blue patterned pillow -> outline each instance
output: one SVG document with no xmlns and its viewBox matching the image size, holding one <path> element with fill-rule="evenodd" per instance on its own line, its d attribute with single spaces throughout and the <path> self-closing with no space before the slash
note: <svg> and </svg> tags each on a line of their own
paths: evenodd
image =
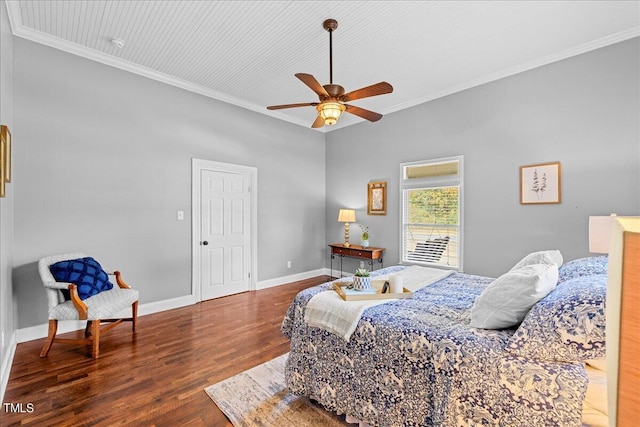
<svg viewBox="0 0 640 427">
<path fill-rule="evenodd" d="M 87 257 L 78 259 L 61 261 L 50 266 L 49 268 L 56 281 L 61 282 L 67 282 L 76 284 L 80 299 L 84 300 L 103 291 L 109 290 L 113 288 L 113 284 L 109 282 L 107 274 L 96 260 L 90 257 Z"/>
<path fill-rule="evenodd" d="M 520 356 L 545 361 L 581 361 L 605 357 L 605 314 L 607 275 L 601 274 L 578 277 L 567 280 L 535 305 L 530 311 L 509 341 L 508 350 Z"/>
<path fill-rule="evenodd" d="M 608 270 L 608 256 L 602 256 L 581 258 L 570 261 L 560 267 L 559 272 L 559 284 L 569 279 L 597 274 L 607 274 Z"/>
</svg>

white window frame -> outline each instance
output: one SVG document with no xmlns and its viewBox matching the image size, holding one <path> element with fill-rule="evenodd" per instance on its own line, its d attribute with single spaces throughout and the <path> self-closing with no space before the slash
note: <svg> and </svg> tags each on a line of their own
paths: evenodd
<svg viewBox="0 0 640 427">
<path fill-rule="evenodd" d="M 433 159 L 400 163 L 399 207 L 400 217 L 399 225 L 400 229 L 399 238 L 399 252 L 400 264 L 415 264 L 412 261 L 405 260 L 404 223 L 405 208 L 404 203 L 404 190 L 427 188 L 433 188 L 455 186 L 459 186 L 459 225 L 458 248 L 458 267 L 448 267 L 444 265 L 433 263 L 415 263 L 432 267 L 448 269 L 447 268 L 462 272 L 463 268 L 464 238 L 464 168 L 463 155 L 455 156 Z M 407 179 L 405 175 L 405 168 L 412 166 L 425 165 L 449 162 L 457 160 L 459 163 L 458 174 L 445 176 Z"/>
</svg>

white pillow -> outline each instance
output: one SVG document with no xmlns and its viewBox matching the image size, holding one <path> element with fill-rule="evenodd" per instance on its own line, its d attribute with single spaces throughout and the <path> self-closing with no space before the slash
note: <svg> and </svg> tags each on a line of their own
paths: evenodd
<svg viewBox="0 0 640 427">
<path fill-rule="evenodd" d="M 481 294 L 476 300 L 471 310 L 471 327 L 487 329 L 499 329 L 518 325 L 524 318 L 532 306 L 555 288 L 558 281 L 558 266 L 554 263 L 549 264 L 537 264 L 529 265 L 508 272 L 493 281 Z"/>
<path fill-rule="evenodd" d="M 544 251 L 533 252 L 527 255 L 514 265 L 510 271 L 523 267 L 527 265 L 538 264 L 547 264 L 552 263 L 556 264 L 558 268 L 563 264 L 563 258 L 559 250 L 546 250 Z"/>
</svg>

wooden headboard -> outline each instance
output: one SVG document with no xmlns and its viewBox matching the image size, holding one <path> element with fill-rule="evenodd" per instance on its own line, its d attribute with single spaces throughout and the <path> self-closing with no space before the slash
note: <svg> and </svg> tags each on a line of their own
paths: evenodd
<svg viewBox="0 0 640 427">
<path fill-rule="evenodd" d="M 608 410 L 609 426 L 625 427 L 638 425 L 638 409 L 640 405 L 640 394 L 637 389 L 640 380 L 640 217 L 618 217 L 613 222 L 609 260 L 609 271 L 607 295 L 607 332 Z"/>
</svg>

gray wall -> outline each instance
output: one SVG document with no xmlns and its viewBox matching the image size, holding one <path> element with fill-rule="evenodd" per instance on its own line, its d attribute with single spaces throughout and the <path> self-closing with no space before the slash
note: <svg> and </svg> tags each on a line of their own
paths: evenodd
<svg viewBox="0 0 640 427">
<path fill-rule="evenodd" d="M 358 222 L 370 225 L 370 245 L 386 247 L 385 266 L 399 261 L 399 163 L 464 154 L 465 169 L 464 226 L 464 272 L 496 277 L 509 269 L 517 260 L 530 251 L 552 248 L 560 249 L 566 260 L 588 255 L 588 215 L 640 215 L 640 133 L 639 42 L 636 38 L 455 94 L 386 116 L 375 124 L 364 123 L 329 133 L 326 138 L 327 192 L 327 241 L 342 242 L 342 226 L 336 221 L 338 209 L 342 207 L 357 208 Z M 562 167 L 562 203 L 555 205 L 519 205 L 519 166 L 560 160 Z M 388 180 L 388 216 L 366 216 L 366 183 L 375 180 Z M 352 226 L 352 242 L 359 243 L 359 228 Z M 402 82 L 393 82 L 396 90 L 402 90 Z"/>
<path fill-rule="evenodd" d="M 4 370 L 10 352 L 9 341 L 14 334 L 15 326 L 11 271 L 13 266 L 12 248 L 13 244 L 13 200 L 15 176 L 12 183 L 6 185 L 6 197 L 0 199 L 0 330 L 3 337 L 0 341 L 0 365 L 2 369 L 0 380 L 8 379 L 9 372 Z M 16 136 L 13 124 L 13 36 L 11 32 L 5 2 L 0 0 L 0 123 L 8 126 L 14 137 Z"/>
<path fill-rule="evenodd" d="M 323 134 L 275 119 L 28 41 L 15 38 L 15 127 L 20 136 L 15 145 L 15 203 L 14 288 L 18 301 L 18 328 L 46 323 L 47 303 L 34 265 L 40 257 L 79 249 L 97 258 L 108 269 L 120 269 L 127 281 L 141 291 L 142 304 L 191 294 L 191 157 L 258 167 L 258 280 L 265 280 L 317 269 L 323 265 L 325 254 L 325 150 Z M 185 221 L 176 221 L 177 210 L 185 211 Z M 287 270 L 286 261 L 292 260 L 292 268 Z"/>
<path fill-rule="evenodd" d="M 14 39 L 15 132 L 14 201 L 15 232 L 13 261 L 3 255 L 3 264 L 13 262 L 19 329 L 46 322 L 46 304 L 34 263 L 44 255 L 78 249 L 96 256 L 109 268 L 119 268 L 142 293 L 142 304 L 191 294 L 190 161 L 192 157 L 253 166 L 259 169 L 258 280 L 268 280 L 329 265 L 325 244 L 342 240 L 342 227 L 336 220 L 339 207 L 358 207 L 358 221 L 370 226 L 371 245 L 386 247 L 385 265 L 397 262 L 399 242 L 398 179 L 400 162 L 465 154 L 465 272 L 497 276 L 530 250 L 559 247 L 567 259 L 587 255 L 587 216 L 597 214 L 639 215 L 640 153 L 638 113 L 638 40 L 628 41 L 389 115 L 376 124 L 363 123 L 325 135 L 20 39 Z M 518 166 L 560 160 L 563 168 L 563 201 L 561 205 L 521 206 L 518 199 Z M 386 179 L 389 184 L 388 216 L 366 216 L 366 182 Z M 187 221 L 176 222 L 176 210 L 185 210 Z M 353 241 L 357 243 L 358 227 L 352 226 Z M 286 269 L 286 260 L 293 260 L 293 269 Z"/>
</svg>

